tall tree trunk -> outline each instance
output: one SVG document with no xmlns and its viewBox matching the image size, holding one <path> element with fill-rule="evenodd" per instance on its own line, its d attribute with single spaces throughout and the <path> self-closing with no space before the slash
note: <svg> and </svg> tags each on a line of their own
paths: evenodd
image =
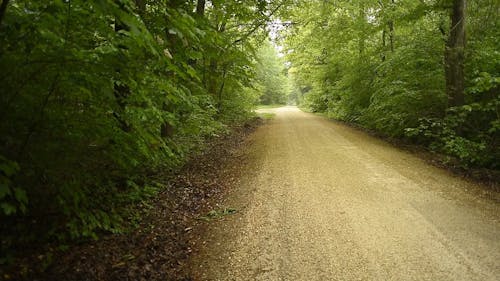
<svg viewBox="0 0 500 281">
<path fill-rule="evenodd" d="M 143 16 L 144 12 L 145 14 L 146 4 L 146 0 L 135 0 L 136 8 L 137 8 L 137 12 L 138 12 L 140 16 Z"/>
<path fill-rule="evenodd" d="M 392 19 L 390 19 L 388 23 L 389 31 L 390 48 L 391 52 L 394 52 L 394 39 L 395 35 L 394 24 L 394 20 Z M 393 0 L 391 0 L 392 6 L 391 5 L 391 10 L 394 10 L 395 1 Z"/>
<path fill-rule="evenodd" d="M 451 20 L 451 25 L 448 39 L 445 46 L 444 62 L 445 66 L 446 91 L 448 98 L 448 107 L 463 105 L 465 100 L 464 93 L 464 58 L 464 53 L 466 41 L 466 35 L 465 31 L 466 25 L 466 0 L 454 0 L 452 9 L 450 14 Z"/>
<path fill-rule="evenodd" d="M 206 0 L 198 0 L 197 3 L 196 10 L 196 14 L 201 17 L 204 16 Z"/>
<path fill-rule="evenodd" d="M 223 72 L 222 79 L 219 91 L 218 92 L 217 98 L 218 102 L 217 105 L 217 109 L 218 113 L 221 113 L 222 103 L 223 94 L 225 83 L 226 76 L 227 72 L 227 66 L 224 66 L 223 68 Z"/>
<path fill-rule="evenodd" d="M 221 92 L 217 89 L 219 88 L 218 83 L 218 72 L 220 68 L 219 66 L 222 59 L 224 55 L 224 51 L 222 50 L 218 52 L 218 56 L 210 59 L 208 76 L 208 80 L 207 91 L 211 94 L 216 98 L 218 97 L 218 93 Z M 221 33 L 225 32 L 227 22 L 224 20 L 220 23 L 216 24 L 217 28 L 217 32 Z M 224 71 L 223 75 L 225 78 L 225 70 L 226 72 L 225 68 Z"/>
<path fill-rule="evenodd" d="M 389 30 L 389 34 L 390 48 L 391 52 L 394 52 L 394 22 L 395 21 L 391 20 L 388 22 Z"/>
<path fill-rule="evenodd" d="M 359 9 L 358 19 L 359 27 L 358 25 L 359 31 L 358 46 L 360 58 L 363 57 L 364 52 L 365 48 L 365 33 L 365 16 L 364 5 L 360 2 Z"/>
<path fill-rule="evenodd" d="M 126 99 L 130 94 L 130 90 L 129 86 L 122 81 L 120 81 L 121 77 L 121 69 L 117 67 L 116 71 L 116 75 L 117 79 L 114 83 L 113 88 L 113 93 L 115 97 L 119 110 L 114 112 L 113 111 L 113 115 L 118 122 L 122 130 L 126 132 L 130 132 L 131 128 L 122 115 L 125 111 L 127 104 Z M 128 30 L 128 27 L 124 24 L 117 18 L 115 18 L 115 32 L 117 33 L 123 30 Z M 119 54 L 122 56 L 122 53 L 127 49 L 126 46 L 120 44 L 118 46 L 120 50 Z"/>
<path fill-rule="evenodd" d="M 160 127 L 160 134 L 162 138 L 162 139 L 166 140 L 171 138 L 174 136 L 175 130 L 174 126 L 169 122 L 165 120 L 164 121 Z M 169 112 L 173 113 L 174 111 L 174 104 L 164 102 L 162 109 L 165 112 Z"/>
<path fill-rule="evenodd" d="M 387 37 L 387 33 L 390 33 L 389 34 L 389 41 L 390 51 L 394 53 L 394 22 L 392 18 L 387 19 L 387 27 L 385 26 L 383 27 L 382 34 L 382 49 L 381 60 L 384 61 L 386 60 Z M 383 11 L 388 10 L 393 11 L 395 3 L 394 0 L 391 0 L 390 6 L 387 9 L 385 5 L 384 6 L 384 1 L 380 0 L 378 1 L 381 10 Z M 387 31 L 388 28 L 388 32 Z"/>
<path fill-rule="evenodd" d="M 0 5 L 0 27 L 1 25 L 1 24 L 4 18 L 7 8 L 9 1 L 10 0 L 3 0 L 1 4 Z"/>
<path fill-rule="evenodd" d="M 382 32 L 382 50 L 381 59 L 383 63 L 386 59 L 386 29 L 384 28 Z"/>
</svg>

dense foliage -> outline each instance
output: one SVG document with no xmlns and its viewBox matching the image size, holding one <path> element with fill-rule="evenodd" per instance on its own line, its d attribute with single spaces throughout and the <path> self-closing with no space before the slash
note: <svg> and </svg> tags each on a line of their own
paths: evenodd
<svg viewBox="0 0 500 281">
<path fill-rule="evenodd" d="M 156 174 L 173 170 L 184 160 L 187 152 L 202 145 L 204 139 L 219 133 L 229 124 L 244 120 L 259 97 L 252 87 L 260 82 L 255 80 L 258 57 L 255 50 L 268 37 L 265 31 L 266 23 L 282 4 L 260 0 L 243 1 L 117 0 L 60 0 L 54 1 L 2 0 L 0 7 L 0 119 L 0 205 L 2 262 L 6 261 L 11 249 L 21 249 L 24 242 L 73 239 L 96 236 L 97 231 L 119 231 L 128 215 L 125 206 L 155 194 L 162 185 L 154 180 Z"/>
<path fill-rule="evenodd" d="M 291 27 L 282 33 L 288 59 L 292 65 L 290 72 L 294 78 L 295 89 L 302 105 L 315 112 L 324 112 L 335 118 L 357 123 L 391 137 L 404 138 L 426 145 L 434 150 L 448 155 L 463 167 L 483 167 L 500 170 L 500 90 L 500 56 L 498 40 L 500 36 L 499 15 L 500 5 L 498 1 L 433 0 L 427 1 L 399 0 L 356 1 L 302 1 L 289 11 L 287 20 Z"/>
<path fill-rule="evenodd" d="M 152 196 L 164 186 L 155 178 L 178 167 L 185 159 L 187 153 L 201 146 L 206 138 L 222 133 L 228 125 L 248 118 L 255 103 L 290 103 L 295 98 L 310 110 L 371 128 L 392 137 L 406 138 L 458 159 L 463 167 L 483 167 L 500 170 L 500 101 L 499 2 L 494 0 L 469 1 L 461 0 L 338 0 L 278 1 L 258 0 L 238 1 L 216 0 L 0 0 L 0 174 L 1 264 L 9 260 L 9 255 L 33 241 L 57 241 L 95 237 L 99 231 L 119 232 L 130 215 L 128 206 Z M 285 48 L 281 57 L 267 35 L 271 21 L 281 27 L 273 31 Z M 283 19 L 272 18 L 279 13 Z"/>
<path fill-rule="evenodd" d="M 256 69 L 256 80 L 257 84 L 255 88 L 260 95 L 260 103 L 265 105 L 276 104 L 286 104 L 288 101 L 288 80 L 286 76 L 286 71 L 283 58 L 279 56 L 275 46 L 269 41 L 265 41 L 265 43 L 259 50 L 257 54 L 258 62 Z"/>
</svg>

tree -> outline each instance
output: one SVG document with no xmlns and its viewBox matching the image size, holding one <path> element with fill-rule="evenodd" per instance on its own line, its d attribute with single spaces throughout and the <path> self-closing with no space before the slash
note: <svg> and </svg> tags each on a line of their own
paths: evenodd
<svg viewBox="0 0 500 281">
<path fill-rule="evenodd" d="M 356 123 L 391 137 L 403 138 L 428 146 L 432 149 L 448 155 L 463 167 L 477 166 L 498 169 L 499 149 L 498 103 L 499 75 L 498 46 L 494 38 L 498 37 L 498 22 L 492 19 L 498 16 L 498 3 L 489 0 L 473 1 L 466 8 L 466 1 L 456 0 L 416 1 L 405 0 L 397 1 L 388 0 L 372 1 L 361 0 L 351 1 L 319 1 L 299 1 L 290 8 L 283 21 L 296 23 L 283 32 L 286 58 L 291 64 L 295 88 L 293 92 L 299 94 L 302 105 L 316 112 L 324 112 L 334 118 Z M 395 43 L 395 27 L 397 23 L 398 38 Z"/>
<path fill-rule="evenodd" d="M 446 83 L 446 90 L 449 101 L 449 106 L 458 106 L 463 105 L 465 100 L 464 93 L 465 88 L 464 65 L 465 56 L 466 34 L 466 0 L 453 0 L 450 15 L 450 28 L 448 38 L 446 42 L 444 59 Z"/>
<path fill-rule="evenodd" d="M 0 5 L 0 85 L 0 210 L 2 243 L 1 254 L 7 253 L 27 241 L 47 242 L 96 237 L 99 231 L 121 231 L 130 205 L 153 195 L 162 187 L 149 176 L 177 168 L 183 161 L 188 153 L 231 124 L 250 118 L 254 95 L 245 90 L 255 81 L 255 50 L 267 35 L 265 27 L 272 14 L 284 4 L 260 0 L 247 1 L 203 0 L 148 1 L 140 0 L 2 1 Z M 36 235 L 28 235 L 30 229 L 36 229 Z"/>
<path fill-rule="evenodd" d="M 260 98 L 260 104 L 284 104 L 287 102 L 286 81 L 284 62 L 278 55 L 278 53 L 276 49 L 270 41 L 266 40 L 259 50 L 257 56 L 258 62 L 256 72 L 257 72 L 255 81 L 258 85 L 258 88 L 261 93 Z"/>
</svg>

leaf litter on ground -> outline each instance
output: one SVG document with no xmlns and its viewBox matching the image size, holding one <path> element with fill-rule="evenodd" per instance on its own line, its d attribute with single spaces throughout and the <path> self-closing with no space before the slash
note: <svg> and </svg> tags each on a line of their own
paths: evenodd
<svg viewBox="0 0 500 281">
<path fill-rule="evenodd" d="M 245 162 L 245 154 L 240 152 L 246 137 L 263 122 L 262 118 L 256 118 L 240 126 L 235 126 L 230 134 L 225 134 L 211 140 L 203 152 L 191 158 L 175 176 L 165 175 L 164 184 L 166 188 L 159 192 L 158 196 L 149 203 L 151 207 L 144 216 L 138 219 L 137 227 L 128 233 L 116 234 L 103 234 L 98 241 L 89 241 L 76 245 L 69 245 L 68 250 L 59 252 L 50 266 L 42 272 L 30 272 L 23 280 L 65 280 L 69 281 L 86 280 L 151 280 L 192 280 L 188 272 L 188 260 L 196 240 L 203 234 L 203 222 L 237 213 L 236 209 L 228 207 L 218 207 L 224 196 L 231 186 L 236 184 Z"/>
</svg>

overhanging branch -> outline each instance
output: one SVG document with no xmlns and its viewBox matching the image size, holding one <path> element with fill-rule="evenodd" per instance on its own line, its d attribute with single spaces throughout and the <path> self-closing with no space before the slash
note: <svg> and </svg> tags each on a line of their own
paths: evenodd
<svg viewBox="0 0 500 281">
<path fill-rule="evenodd" d="M 268 22 L 271 17 L 289 0 L 284 0 L 278 4 L 265 19 L 261 19 L 257 21 L 258 22 L 254 24 L 254 27 L 240 38 L 234 41 L 233 44 L 236 44 L 245 40 L 249 37 L 256 31 L 261 27 Z"/>
</svg>

